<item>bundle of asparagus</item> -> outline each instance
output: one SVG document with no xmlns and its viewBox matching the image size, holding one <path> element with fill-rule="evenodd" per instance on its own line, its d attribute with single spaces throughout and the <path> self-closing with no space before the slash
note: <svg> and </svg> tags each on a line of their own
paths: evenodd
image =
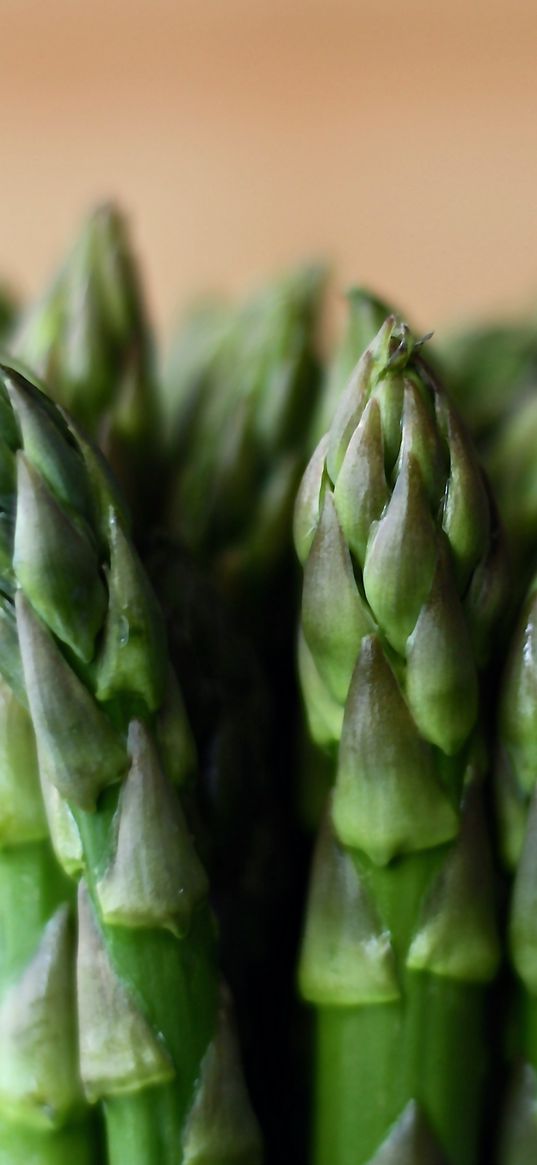
<svg viewBox="0 0 537 1165">
<path fill-rule="evenodd" d="M 322 370 L 317 335 L 325 273 L 303 267 L 237 307 L 209 299 L 191 314 L 176 338 L 162 375 L 124 220 L 114 207 L 101 207 L 90 218 L 45 295 L 22 311 L 8 296 L 0 321 L 6 356 L 0 368 L 0 1149 L 0 1165 L 259 1165 L 291 1159 L 303 1165 L 532 1165 L 537 1152 L 534 952 L 536 703 L 534 582 L 505 667 L 495 741 L 498 678 L 507 630 L 537 547 L 537 480 L 533 450 L 535 346 L 532 320 L 482 330 L 449 345 L 433 341 L 434 367 L 443 367 L 492 478 L 517 568 L 509 619 L 503 617 L 509 578 L 495 501 L 466 430 L 423 347 L 384 303 L 361 288 L 350 292 L 347 333 Z M 314 1020 L 313 1097 L 308 1118 L 304 1015 L 292 1003 L 295 958 L 301 993 Z M 306 904 L 304 869 L 310 843 L 296 818 L 298 767 L 304 820 L 320 823 Z M 485 1037 L 486 991 L 499 967 L 502 941 L 513 965 L 496 980 L 495 1031 Z M 235 992 L 246 1066 L 263 1138 L 242 1075 L 230 993 L 219 967 Z M 486 1072 L 493 1076 L 501 1119 L 482 1134 Z M 491 826 L 486 779 L 495 749 L 499 846 Z M 310 744 L 306 744 L 293 662 L 298 622 L 298 668 Z M 304 572 L 301 615 L 291 546 L 293 533 Z"/>
</svg>

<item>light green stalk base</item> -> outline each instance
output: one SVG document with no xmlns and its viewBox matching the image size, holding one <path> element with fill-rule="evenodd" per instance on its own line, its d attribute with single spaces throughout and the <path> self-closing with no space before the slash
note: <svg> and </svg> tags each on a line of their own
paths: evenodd
<svg viewBox="0 0 537 1165">
<path fill-rule="evenodd" d="M 181 1144 L 187 1118 L 192 1105 L 202 1060 L 216 1029 L 217 1000 L 214 967 L 214 924 L 208 907 L 203 903 L 195 913 L 187 935 L 180 942 L 169 932 L 161 929 L 103 925 L 107 947 L 117 975 L 140 1005 L 153 1030 L 163 1034 L 172 1061 L 177 1067 L 176 1075 L 169 1084 L 135 1090 L 123 1096 L 110 1096 L 104 1103 L 109 1165 L 180 1165 L 183 1159 Z M 100 867 L 109 825 L 107 812 L 100 817 L 76 813 L 88 859 L 87 871 L 90 893 L 95 896 L 95 870 Z"/>
<path fill-rule="evenodd" d="M 423 896 L 445 858 L 443 846 L 379 869 L 356 852 L 353 859 L 379 907 L 379 913 L 390 932 L 399 967 L 401 999 L 393 1003 L 374 1003 L 356 1007 L 321 1007 L 317 1013 L 317 1039 L 313 1160 L 316 1165 L 368 1165 L 409 1102 L 416 1100 L 450 1165 L 476 1165 L 480 1094 L 484 1071 L 483 988 L 441 976 L 405 970 L 406 953 L 417 923 Z M 431 1165 L 418 1158 L 413 1165 Z"/>
<path fill-rule="evenodd" d="M 317 1023 L 317 1069 L 313 1160 L 316 1165 L 368 1165 L 411 1098 L 419 1102 L 451 1165 L 475 1165 L 476 1156 L 478 1096 L 481 1082 L 480 1051 L 482 1016 L 479 999 L 481 989 L 423 974 L 408 974 L 404 986 L 404 1002 L 348 1009 L 320 1008 Z M 416 1161 L 415 1165 L 430 1165 L 425 1161 Z"/>
<path fill-rule="evenodd" d="M 60 902 L 73 899 L 73 889 L 63 874 L 53 854 L 48 840 L 0 850 L 0 996 L 11 981 L 15 979 L 32 957 L 40 940 L 44 926 Z"/>
<path fill-rule="evenodd" d="M 0 1127 L 0 1165 L 104 1165 L 104 1159 L 98 1152 L 88 1123 L 84 1122 L 80 1125 L 49 1134 L 14 1127 Z"/>
<path fill-rule="evenodd" d="M 216 1005 L 214 971 L 210 955 L 212 942 L 208 934 L 211 922 L 207 911 L 203 907 L 183 945 L 179 945 L 168 933 L 154 930 L 141 933 L 123 928 L 107 927 L 107 942 L 119 976 L 143 1002 L 145 1012 L 156 1031 L 165 1031 L 173 1060 L 178 1066 L 177 1074 L 170 1084 L 148 1088 L 108 1099 L 104 1105 L 109 1165 L 180 1165 L 183 1159 L 181 1145 L 188 1114 L 192 1105 L 201 1062 L 215 1030 Z M 203 963 L 198 951 L 204 942 L 205 931 L 207 960 Z M 172 1045 L 173 1033 L 181 1033 L 176 1046 Z"/>
<path fill-rule="evenodd" d="M 187 1107 L 185 1100 L 192 1100 L 192 1091 L 189 1096 L 179 1095 L 177 1086 L 173 1083 L 168 1086 L 145 1089 L 134 1095 L 108 1100 L 104 1105 L 108 1147 L 108 1161 L 111 1165 L 125 1163 L 129 1165 L 180 1165 L 183 1160 L 182 1139 Z"/>
<path fill-rule="evenodd" d="M 33 956 L 41 938 L 44 927 L 60 903 L 72 900 L 73 889 L 58 865 L 48 840 L 0 849 L 0 999 L 8 986 L 19 976 Z M 0 1111 L 0 1165 L 99 1165 L 101 1156 L 96 1144 L 94 1114 L 87 1112 L 86 1117 L 58 1130 L 34 1129 L 15 1122 Z"/>
</svg>

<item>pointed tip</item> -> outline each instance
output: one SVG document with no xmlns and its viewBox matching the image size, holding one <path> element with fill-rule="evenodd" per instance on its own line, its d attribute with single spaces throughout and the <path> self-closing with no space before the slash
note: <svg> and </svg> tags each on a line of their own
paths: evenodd
<svg viewBox="0 0 537 1165">
<path fill-rule="evenodd" d="M 207 1050 L 202 1063 L 193 1104 L 185 1122 L 182 1144 L 182 1165 L 203 1165 L 210 1161 L 233 1161 L 234 1165 L 261 1165 L 263 1157 L 261 1132 L 252 1108 L 242 1071 L 230 997 L 226 987 L 221 984 L 216 1033 Z"/>
<path fill-rule="evenodd" d="M 61 1126 L 80 1100 L 80 1086 L 76 1069 L 74 1006 L 71 979 L 71 944 L 69 907 L 63 903 L 46 923 L 33 956 L 3 996 L 0 1009 L 0 1103 L 4 1114 L 34 1126 L 50 1130 Z"/>
</svg>

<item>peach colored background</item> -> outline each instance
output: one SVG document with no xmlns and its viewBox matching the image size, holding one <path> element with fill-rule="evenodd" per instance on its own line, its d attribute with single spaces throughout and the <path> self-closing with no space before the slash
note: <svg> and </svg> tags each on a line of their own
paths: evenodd
<svg viewBox="0 0 537 1165">
<path fill-rule="evenodd" d="M 209 284 L 239 288 L 289 260 L 315 253 L 335 259 L 341 281 L 368 281 L 409 309 L 428 328 L 468 311 L 503 308 L 537 292 L 537 9 L 531 0 L 415 0 L 360 3 L 345 0 L 0 0 L 0 270 L 12 275 L 25 293 L 36 291 L 75 230 L 78 218 L 97 198 L 116 196 L 129 211 L 157 319 L 164 324 L 178 301 Z"/>
</svg>

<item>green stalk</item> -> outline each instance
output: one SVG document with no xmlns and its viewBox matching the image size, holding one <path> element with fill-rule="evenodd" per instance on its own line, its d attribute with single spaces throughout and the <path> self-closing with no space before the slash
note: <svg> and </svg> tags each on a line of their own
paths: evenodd
<svg viewBox="0 0 537 1165">
<path fill-rule="evenodd" d="M 314 1138 L 319 1161 L 336 1160 L 347 1165 L 360 1161 L 376 1161 L 375 1152 L 385 1137 L 386 1121 L 396 1128 L 403 1112 L 406 1118 L 399 1125 L 397 1142 L 394 1136 L 389 1161 L 402 1165 L 409 1161 L 429 1165 L 446 1161 L 469 1165 L 479 1159 L 475 1113 L 480 1104 L 482 1077 L 474 1068 L 482 1056 L 484 1032 L 482 991 L 453 983 L 443 984 L 433 975 L 408 975 L 404 982 L 405 1010 L 395 1003 L 345 1011 L 321 1007 L 317 1017 L 317 1072 Z M 419 1124 L 411 1097 L 418 1099 L 420 1113 L 430 1113 L 430 1126 L 439 1131 L 436 1141 L 421 1114 Z M 466 1058 L 461 1062 L 461 1031 L 465 1032 Z M 342 1083 L 352 1078 L 354 1095 Z M 392 1061 L 394 1047 L 400 1049 L 397 1061 Z M 445 1146 L 445 1156 L 437 1145 Z"/>
<path fill-rule="evenodd" d="M 67 1165 L 74 1160 L 84 1165 L 94 1165 L 100 1158 L 94 1128 L 84 1101 L 78 1072 L 76 1041 L 74 937 L 72 930 L 72 891 L 52 852 L 42 805 L 31 725 L 27 712 L 4 682 L 0 687 L 0 765 L 2 793 L 0 868 L 0 1162 L 7 1165 Z"/>
<path fill-rule="evenodd" d="M 165 1034 L 168 1053 L 181 1070 L 173 1082 L 164 1087 L 149 1086 L 145 1093 L 106 1097 L 106 1119 L 110 1162 L 123 1159 L 135 1165 L 151 1165 L 174 1160 L 171 1147 L 180 1145 L 196 1088 L 200 1065 L 217 1028 L 218 982 L 215 972 L 215 928 L 207 905 L 196 911 L 189 928 L 188 943 L 181 942 L 169 931 L 151 928 L 146 931 L 119 925 L 102 927 L 106 948 L 119 979 L 143 1005 L 143 1012 L 153 1031 Z M 99 901 L 95 872 L 106 868 L 109 860 L 107 840 L 117 808 L 115 797 L 103 831 L 103 814 L 98 820 L 74 810 L 87 863 L 87 881 L 93 907 L 98 911 Z"/>
<path fill-rule="evenodd" d="M 6 513 L 15 520 L 8 525 L 4 589 L 6 618 L 13 618 L 13 594 L 25 687 L 36 739 L 38 760 L 51 834 L 60 861 L 78 884 L 77 999 L 81 1077 L 88 1100 L 104 1102 L 109 1164 L 201 1165 L 206 1158 L 218 1165 L 252 1165 L 260 1159 L 259 1136 L 242 1081 L 227 996 L 219 987 L 214 926 L 207 899 L 207 881 L 185 816 L 192 752 L 181 696 L 169 664 L 161 614 L 131 542 L 124 508 L 100 455 L 46 397 L 15 370 L 4 368 L 0 386 Z"/>
<path fill-rule="evenodd" d="M 96 1151 L 91 1128 L 85 1121 L 78 1125 L 72 1125 L 44 1138 L 42 1133 L 29 1129 L 23 1129 L 14 1125 L 8 1128 L 0 1126 L 0 1165 L 71 1165 L 75 1162 L 84 1165 L 102 1160 L 101 1156 L 95 1156 Z"/>
<path fill-rule="evenodd" d="M 395 1125 L 409 1104 L 418 1103 L 421 1114 L 427 1113 L 431 1128 L 439 1131 L 436 1149 L 431 1135 L 423 1133 L 423 1146 L 408 1159 L 423 1165 L 442 1160 L 437 1144 L 442 1145 L 447 1161 L 468 1165 L 478 1160 L 478 1123 L 485 1064 L 484 1050 L 486 1035 L 482 988 L 424 972 L 412 972 L 405 967 L 398 1001 L 351 1008 L 320 1007 L 316 1017 L 316 1064 L 314 1141 L 317 1161 L 337 1160 L 342 1165 L 372 1161 L 389 1125 Z M 405 929 L 406 949 L 419 920 L 419 903 L 434 868 L 439 866 L 438 855 L 425 855 L 401 868 L 378 871 L 385 886 L 373 880 L 394 945 Z M 409 919 L 401 920 L 401 912 L 413 898 L 416 906 Z M 407 1148 L 402 1138 L 395 1159 L 402 1164 Z M 464 1037 L 465 1056 L 461 1058 L 461 1033 Z M 391 898 L 391 911 L 387 910 L 386 890 Z"/>
<path fill-rule="evenodd" d="M 334 757 L 335 779 L 314 859 L 298 978 L 304 999 L 317 1009 L 317 1056 L 313 1159 L 316 1165 L 475 1165 L 485 1056 L 483 1016 L 484 987 L 495 974 L 498 958 L 491 865 L 480 794 L 485 765 L 479 725 L 479 674 L 491 649 L 492 629 L 505 593 L 505 577 L 494 509 L 470 443 L 448 399 L 421 356 L 421 346 L 393 316 L 388 318 L 352 373 L 328 433 L 312 457 L 297 500 L 294 537 L 304 570 L 299 663 L 308 724 L 314 740 Z"/>
</svg>

